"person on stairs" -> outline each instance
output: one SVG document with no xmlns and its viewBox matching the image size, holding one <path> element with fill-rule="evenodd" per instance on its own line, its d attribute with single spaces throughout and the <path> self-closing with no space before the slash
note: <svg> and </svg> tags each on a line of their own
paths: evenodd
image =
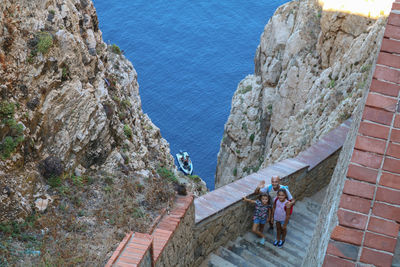
<svg viewBox="0 0 400 267">
<path fill-rule="evenodd" d="M 286 205 L 288 201 L 288 197 L 287 192 L 285 189 L 282 188 L 278 190 L 277 197 L 274 201 L 273 208 L 273 217 L 275 221 L 276 225 L 277 232 L 276 239 L 273 244 L 275 246 L 282 247 L 285 241 L 287 230 L 287 224 L 289 223 L 290 215 L 291 215 L 290 208 L 287 208 Z"/>
<path fill-rule="evenodd" d="M 243 197 L 243 200 L 250 203 L 255 204 L 255 209 L 253 219 L 253 223 L 252 232 L 254 233 L 261 238 L 259 242 L 262 245 L 266 244 L 265 243 L 265 238 L 264 234 L 260 231 L 259 226 L 262 225 L 264 226 L 267 220 L 272 220 L 272 208 L 271 197 L 267 194 L 264 193 L 259 196 L 259 199 L 255 200 L 252 200 L 245 197 Z"/>
<path fill-rule="evenodd" d="M 283 185 L 280 185 L 280 180 L 279 176 L 272 176 L 271 179 L 271 184 L 265 186 L 265 182 L 264 180 L 260 182 L 256 189 L 254 193 L 257 194 L 262 193 L 266 193 L 270 195 L 272 200 L 275 201 L 275 199 L 277 195 L 278 190 L 282 188 L 286 190 L 287 195 L 288 199 L 286 206 L 289 209 L 291 209 L 295 202 L 295 200 L 292 196 L 290 192 L 288 187 Z M 268 222 L 270 226 L 269 229 L 272 230 L 273 228 L 273 222 L 272 220 Z M 260 226 L 262 232 L 265 225 L 261 225 L 263 226 Z"/>
</svg>

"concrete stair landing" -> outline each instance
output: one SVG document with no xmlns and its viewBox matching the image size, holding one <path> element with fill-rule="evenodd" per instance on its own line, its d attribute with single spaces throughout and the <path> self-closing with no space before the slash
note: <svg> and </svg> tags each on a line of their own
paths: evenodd
<svg viewBox="0 0 400 267">
<path fill-rule="evenodd" d="M 257 242 L 261 239 L 251 232 L 248 232 L 243 235 L 238 237 L 234 242 L 230 242 L 223 247 L 220 247 L 205 260 L 200 267 L 232 267 L 236 266 L 241 267 L 257 267 L 280 266 L 284 267 L 289 266 L 301 266 L 302 260 L 305 255 L 308 246 L 313 232 L 320 209 L 320 204 L 308 198 L 306 198 L 301 201 L 297 201 L 290 219 L 288 226 L 286 241 L 282 248 L 276 247 L 272 244 L 276 237 L 276 230 L 274 226 L 274 231 L 268 230 L 269 224 L 265 226 L 264 234 L 266 235 L 266 241 L 264 246 Z"/>
</svg>

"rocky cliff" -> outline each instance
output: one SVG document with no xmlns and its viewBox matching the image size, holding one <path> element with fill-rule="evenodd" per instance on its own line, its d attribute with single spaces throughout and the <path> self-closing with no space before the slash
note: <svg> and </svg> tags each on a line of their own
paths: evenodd
<svg viewBox="0 0 400 267">
<path fill-rule="evenodd" d="M 39 264 L 61 266 L 100 266 L 106 261 L 107 257 L 121 240 L 127 230 L 145 231 L 160 209 L 167 206 L 170 198 L 173 194 L 173 186 L 167 179 L 176 181 L 172 170 L 174 164 L 168 144 L 161 136 L 159 130 L 142 110 L 136 71 L 117 45 L 108 45 L 103 42 L 95 9 L 91 0 L 0 0 L 0 231 L 0 238 L 3 242 L 0 248 L 0 265 L 15 264 L 23 266 Z"/>
<path fill-rule="evenodd" d="M 351 116 L 363 93 L 368 87 L 367 81 L 372 74 L 372 70 L 379 49 L 390 4 L 385 1 L 372 11 L 365 7 L 365 1 L 360 3 L 358 10 L 369 12 L 357 14 L 348 9 L 344 9 L 346 3 L 340 0 L 340 8 L 335 9 L 335 1 L 300 0 L 290 2 L 279 7 L 264 29 L 255 57 L 255 74 L 248 76 L 240 82 L 232 100 L 231 112 L 225 127 L 218 158 L 215 183 L 218 187 L 251 173 L 274 162 L 295 156 L 308 147 L 326 133 Z"/>
</svg>

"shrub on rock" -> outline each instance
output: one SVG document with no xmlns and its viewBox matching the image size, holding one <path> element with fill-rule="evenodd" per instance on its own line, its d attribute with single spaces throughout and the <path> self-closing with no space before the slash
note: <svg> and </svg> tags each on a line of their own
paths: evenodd
<svg viewBox="0 0 400 267">
<path fill-rule="evenodd" d="M 61 176 L 64 170 L 64 167 L 62 161 L 58 158 L 54 156 L 50 156 L 45 159 L 39 162 L 39 171 L 44 178 L 48 179 L 52 177 L 57 177 Z"/>
</svg>

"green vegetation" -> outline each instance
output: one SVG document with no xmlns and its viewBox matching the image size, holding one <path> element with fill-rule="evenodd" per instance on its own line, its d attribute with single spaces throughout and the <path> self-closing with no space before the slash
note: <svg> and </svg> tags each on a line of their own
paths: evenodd
<svg viewBox="0 0 400 267">
<path fill-rule="evenodd" d="M 143 192 L 144 188 L 145 189 L 144 185 L 143 185 L 138 181 L 137 180 L 134 184 L 135 190 L 140 193 Z"/>
<path fill-rule="evenodd" d="M 63 81 L 67 80 L 70 76 L 70 72 L 68 66 L 64 66 L 62 67 L 62 71 L 61 80 Z"/>
<path fill-rule="evenodd" d="M 130 139 L 130 137 L 131 139 L 133 135 L 132 130 L 129 125 L 125 124 L 124 126 L 124 130 L 123 128 L 125 136 Z"/>
<path fill-rule="evenodd" d="M 62 185 L 62 181 L 60 177 L 58 176 L 54 176 L 50 177 L 47 181 L 49 185 L 53 188 L 56 188 Z"/>
<path fill-rule="evenodd" d="M 71 178 L 74 185 L 80 187 L 82 187 L 84 183 L 84 178 L 80 176 L 71 175 L 70 178 Z"/>
<path fill-rule="evenodd" d="M 10 157 L 20 143 L 24 141 L 24 137 L 23 132 L 24 128 L 22 124 L 17 123 L 14 119 L 15 107 L 16 107 L 13 103 L 5 101 L 0 102 L 0 117 L 1 121 L 5 126 L 9 128 L 9 132 L 7 136 L 1 141 L 0 146 L 0 157 L 4 160 Z"/>
<path fill-rule="evenodd" d="M 108 185 L 112 185 L 114 182 L 112 177 L 108 176 L 106 176 L 104 180 L 104 182 Z"/>
<path fill-rule="evenodd" d="M 362 73 L 366 72 L 370 70 L 372 66 L 371 64 L 367 64 L 361 67 L 361 71 Z"/>
<path fill-rule="evenodd" d="M 134 218 L 142 218 L 146 215 L 145 214 L 141 208 L 135 208 L 135 209 L 132 215 Z"/>
<path fill-rule="evenodd" d="M 112 99 L 119 104 L 121 101 L 119 97 L 117 96 L 112 96 Z"/>
<path fill-rule="evenodd" d="M 80 217 L 85 216 L 85 212 L 83 210 L 79 210 L 77 214 L 79 218 Z"/>
<path fill-rule="evenodd" d="M 198 183 L 202 180 L 201 179 L 198 175 L 189 175 L 188 177 L 195 182 Z"/>
<path fill-rule="evenodd" d="M 328 84 L 327 86 L 330 88 L 333 88 L 335 85 L 335 80 L 331 79 L 331 80 Z"/>
<path fill-rule="evenodd" d="M 172 171 L 164 167 L 159 167 L 161 168 L 157 169 L 157 173 L 159 174 L 161 178 L 166 179 L 174 183 L 178 183 L 178 179 L 177 178 Z"/>
<path fill-rule="evenodd" d="M 20 223 L 19 222 L 13 221 L 5 223 L 0 223 L 0 231 L 7 235 L 20 239 L 24 239 L 27 237 L 22 233 L 28 228 L 32 228 L 36 222 L 37 218 L 35 214 L 32 214 L 26 218 L 24 222 Z"/>
<path fill-rule="evenodd" d="M 152 125 L 145 125 L 144 128 L 145 130 L 149 130 L 148 131 L 153 129 Z"/>
<path fill-rule="evenodd" d="M 343 112 L 345 113 L 341 113 L 339 116 L 339 121 L 342 122 L 350 118 L 351 117 L 351 113 Z"/>
<path fill-rule="evenodd" d="M 55 15 L 55 10 L 51 9 L 50 11 L 49 9 L 49 13 L 53 15 Z"/>
<path fill-rule="evenodd" d="M 126 99 L 121 102 L 121 103 L 124 108 L 128 108 L 132 106 L 131 102 L 127 99 Z"/>
<path fill-rule="evenodd" d="M 249 139 L 252 144 L 254 141 L 255 136 L 253 132 L 252 134 L 251 134 Z"/>
<path fill-rule="evenodd" d="M 40 32 L 38 35 L 38 42 L 36 47 L 36 51 L 42 53 L 42 54 L 46 54 L 49 50 L 50 48 L 53 44 L 53 39 L 52 35 L 48 32 Z"/>
<path fill-rule="evenodd" d="M 271 114 L 272 114 L 273 105 L 271 104 L 270 103 L 267 107 L 268 113 Z"/>
<path fill-rule="evenodd" d="M 122 53 L 121 49 L 115 44 L 112 44 L 111 47 L 111 51 L 116 54 L 121 55 Z"/>
<path fill-rule="evenodd" d="M 366 84 L 366 80 L 361 80 L 363 81 L 359 81 L 356 86 L 359 90 L 360 89 L 364 88 Z"/>
<path fill-rule="evenodd" d="M 28 57 L 27 60 L 28 63 L 32 64 L 34 61 L 35 56 L 33 52 L 31 52 Z"/>
<path fill-rule="evenodd" d="M 4 160 L 10 157 L 20 143 L 24 140 L 24 136 L 20 136 L 16 137 L 6 136 L 0 145 L 1 158 Z"/>
<path fill-rule="evenodd" d="M 247 125 L 244 121 L 242 124 L 242 130 L 244 130 L 247 134 L 248 132 L 248 130 Z"/>
<path fill-rule="evenodd" d="M 0 233 L 2 233 L 2 240 L 0 243 L 0 266 L 16 266 L 15 262 L 16 263 L 20 258 L 30 254 L 31 255 L 36 255 L 37 251 L 39 251 L 42 245 L 42 241 L 40 236 L 35 235 L 32 231 L 35 225 L 38 218 L 36 214 L 32 213 L 22 222 L 12 221 L 4 223 L 0 223 Z"/>
<path fill-rule="evenodd" d="M 237 176 L 237 168 L 234 168 L 233 173 L 234 176 Z"/>
<path fill-rule="evenodd" d="M 0 119 L 10 119 L 13 117 L 15 110 L 15 106 L 13 103 L 5 101 L 2 101 L 0 104 Z"/>
<path fill-rule="evenodd" d="M 35 34 L 35 37 L 29 41 L 30 45 L 31 51 L 27 58 L 27 62 L 29 63 L 33 63 L 35 58 L 36 57 L 38 53 L 46 54 L 53 45 L 53 37 L 49 32 L 43 31 Z"/>
<path fill-rule="evenodd" d="M 244 88 L 242 87 L 239 91 L 240 94 L 244 94 L 252 90 L 252 86 L 250 85 L 249 85 Z"/>
</svg>

